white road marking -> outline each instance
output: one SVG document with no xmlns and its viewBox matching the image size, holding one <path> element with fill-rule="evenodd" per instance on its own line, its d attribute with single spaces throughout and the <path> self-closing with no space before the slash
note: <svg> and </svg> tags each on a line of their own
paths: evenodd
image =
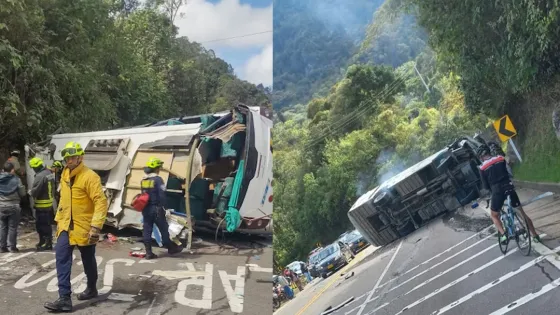
<svg viewBox="0 0 560 315">
<path fill-rule="evenodd" d="M 379 286 L 383 278 L 392 264 L 403 243 L 402 239 L 398 246 L 389 262 L 386 266 L 381 275 L 374 286 L 363 305 L 360 308 L 357 314 L 357 315 L 361 315 L 367 303 L 368 303 L 375 292 L 375 291 Z"/>
<path fill-rule="evenodd" d="M 220 278 L 226 294 L 231 311 L 235 313 L 242 313 L 243 311 L 244 294 L 245 280 L 245 276 L 246 268 L 241 266 L 237 267 L 237 274 L 229 275 L 225 271 L 221 270 L 218 271 Z M 235 289 L 231 286 L 231 281 L 234 281 L 235 285 Z"/>
<path fill-rule="evenodd" d="M 451 251 L 455 248 L 463 244 L 471 239 L 476 237 L 480 235 L 488 230 L 494 226 L 492 225 L 491 225 L 478 232 L 477 233 L 472 235 L 464 240 L 450 247 L 444 251 L 419 264 L 410 269 L 409 269 L 405 272 L 397 277 L 393 278 L 389 280 L 385 283 L 379 287 L 383 287 L 389 283 L 394 281 L 411 272 L 420 267 L 445 254 Z M 483 241 L 484 239 L 472 245 L 467 248 L 471 248 L 476 245 Z M 467 249 L 465 249 L 458 253 L 459 254 L 464 251 Z M 488 237 L 484 238 L 487 239 Z M 456 253 L 455 256 L 457 255 Z"/>
<path fill-rule="evenodd" d="M 421 283 L 402 295 L 397 298 L 399 298 L 408 294 L 424 286 L 455 269 L 463 265 L 481 255 L 489 251 L 490 250 L 495 249 L 496 245 L 494 244 L 481 251 L 465 260 L 464 260 L 442 272 L 439 273 L 435 276 Z M 397 288 L 415 278 L 414 277 L 402 283 L 397 286 L 390 289 L 387 293 L 391 292 Z M 361 307 L 359 306 L 345 313 L 348 314 Z M 369 302 L 376 300 L 380 297 L 377 296 L 369 301 Z M 360 296 L 355 300 L 359 299 L 364 296 Z M 384 304 L 380 309 L 385 306 Z M 369 293 L 372 291 L 368 292 Z"/>
<path fill-rule="evenodd" d="M 440 309 L 431 314 L 442 314 L 453 308 L 458 305 L 459 305 L 477 295 L 499 284 L 523 271 L 533 266 L 547 257 L 541 256 L 523 265 L 515 270 L 508 273 L 495 280 L 476 290 L 463 297 Z M 553 250 L 556 251 L 560 250 L 560 246 Z M 403 313 L 402 311 L 397 314 Z"/>
<path fill-rule="evenodd" d="M 414 287 L 414 288 L 405 293 L 404 295 L 406 295 L 414 291 L 435 280 L 453 270 L 459 267 L 477 257 L 489 251 L 490 250 L 494 250 L 496 249 L 496 245 L 494 244 L 481 251 L 465 260 L 464 260 L 431 278 Z"/>
<path fill-rule="evenodd" d="M 83 272 L 78 275 L 71 280 L 71 286 L 75 286 L 77 284 L 75 283 L 80 283 L 77 289 L 73 289 L 72 291 L 78 294 L 86 290 L 87 284 L 85 281 L 83 281 L 86 277 L 85 273 Z M 58 279 L 57 277 L 53 277 L 47 286 L 47 291 L 50 292 L 54 292 L 58 291 Z M 100 263 L 103 261 L 103 257 L 99 256 L 96 256 L 97 266 L 99 267 Z M 78 261 L 76 265 L 82 265 L 82 261 Z"/>
<path fill-rule="evenodd" d="M 476 269 L 468 274 L 461 277 L 457 279 L 438 289 L 424 297 L 414 302 L 407 306 L 397 314 L 401 314 L 405 310 L 409 309 L 434 296 L 441 292 L 464 280 L 477 273 L 501 260 L 517 251 L 517 248 L 515 248 L 510 251 L 505 255 L 500 256 L 497 258 Z M 397 297 L 374 310 L 369 312 L 367 315 L 370 315 L 374 313 L 378 310 L 388 305 L 401 297 Z"/>
<path fill-rule="evenodd" d="M 497 310 L 489 315 L 502 315 L 507 313 L 515 309 L 520 306 L 521 306 L 534 299 L 552 290 L 558 288 L 560 285 L 560 277 L 552 282 L 549 283 L 541 288 L 541 289 L 534 293 L 530 293 L 526 295 L 511 303 L 509 303 L 503 307 Z"/>
<path fill-rule="evenodd" d="M 104 286 L 99 290 L 99 294 L 105 294 L 111 291 L 113 285 L 114 273 L 114 264 L 117 263 L 124 263 L 126 267 L 127 266 L 132 266 L 135 262 L 134 260 L 130 259 L 112 259 L 106 262 L 104 275 L 103 280 L 103 282 Z"/>
<path fill-rule="evenodd" d="M 53 259 L 43 264 L 42 264 L 40 268 L 34 268 L 27 274 L 21 278 L 14 284 L 14 288 L 19 289 L 24 289 L 51 278 L 56 275 L 56 268 L 54 268 L 46 274 L 35 280 L 28 283 L 27 280 L 28 280 L 41 270 L 47 268 L 51 265 L 55 264 L 56 260 L 57 259 Z M 74 260 L 77 256 L 73 255 L 72 260 Z"/>
<path fill-rule="evenodd" d="M 19 254 L 9 253 L 0 257 L 0 266 L 3 265 L 10 263 L 33 254 L 33 252 L 29 252 L 27 253 Z"/>
<path fill-rule="evenodd" d="M 199 277 L 195 279 L 186 279 L 179 282 L 175 294 L 175 301 L 180 304 L 191 307 L 201 309 L 212 309 L 212 290 L 213 268 L 213 264 L 207 263 L 205 267 L 206 273 L 200 280 Z M 188 286 L 202 286 L 203 291 L 202 294 L 202 299 L 190 299 L 185 296 Z M 189 262 L 188 269 L 192 271 L 196 271 L 193 264 Z"/>
<path fill-rule="evenodd" d="M 471 245 L 451 256 L 438 263 L 433 265 L 429 268 L 417 274 L 403 282 L 392 288 L 389 292 L 402 286 L 413 280 L 430 271 L 438 267 L 442 264 L 454 258 L 468 250 L 485 241 L 489 238 L 496 235 L 495 233 L 490 235 L 486 237 Z M 497 247 L 496 246 L 495 244 L 490 247 L 493 248 Z M 490 248 L 489 246 L 485 251 L 489 250 Z M 475 257 L 471 256 L 469 260 Z M 467 261 L 463 261 L 463 263 L 465 262 Z"/>
<path fill-rule="evenodd" d="M 246 264 L 246 265 L 251 272 L 260 272 L 271 273 L 273 272 L 273 268 L 267 268 L 261 267 L 256 264 Z"/>
</svg>

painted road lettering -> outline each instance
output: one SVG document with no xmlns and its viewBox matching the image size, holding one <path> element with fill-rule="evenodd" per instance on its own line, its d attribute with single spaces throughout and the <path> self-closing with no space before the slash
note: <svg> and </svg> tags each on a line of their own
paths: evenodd
<svg viewBox="0 0 560 315">
<path fill-rule="evenodd" d="M 204 270 L 198 270 L 193 263 L 181 263 L 182 270 L 165 271 L 159 270 L 153 270 L 151 275 L 141 275 L 147 277 L 159 276 L 171 280 L 179 280 L 174 296 L 175 302 L 185 306 L 200 309 L 212 309 L 212 305 L 214 268 L 213 264 L 208 263 L 204 266 Z M 217 274 L 225 291 L 231 311 L 235 313 L 241 313 L 243 309 L 245 290 L 245 285 L 247 270 L 251 272 L 258 272 L 271 273 L 273 268 L 264 268 L 254 264 L 247 264 L 243 266 L 238 266 L 235 274 L 229 274 L 224 270 L 218 270 Z M 26 289 L 49 280 L 45 290 L 55 293 L 58 289 L 58 280 L 56 276 L 55 259 L 51 259 L 40 266 L 34 268 L 16 282 L 13 287 L 20 290 Z M 134 295 L 127 295 L 125 299 L 118 297 L 123 294 L 112 292 L 115 273 L 115 264 L 121 264 L 125 267 L 131 267 L 136 263 L 143 263 L 144 260 L 136 261 L 132 259 L 123 259 L 117 258 L 106 261 L 103 271 L 103 287 L 99 290 L 100 294 L 111 293 L 108 299 L 117 299 L 123 301 L 132 301 Z M 75 293 L 83 292 L 87 286 L 85 273 L 82 272 L 71 280 L 72 288 Z M 0 257 L 0 265 L 11 263 L 33 254 L 39 255 L 42 253 L 24 253 L 26 254 L 14 255 L 9 254 Z M 202 298 L 193 298 L 188 296 L 189 291 L 200 291 L 202 288 Z M 104 261 L 103 257 L 96 256 L 98 268 Z M 37 276 L 44 270 L 50 270 L 41 276 Z M 77 261 L 75 265 L 81 265 L 82 261 Z M 76 260 L 76 255 L 73 255 L 72 260 Z M 130 276 L 135 275 L 126 273 Z"/>
<path fill-rule="evenodd" d="M 212 309 L 212 290 L 213 268 L 213 264 L 207 263 L 205 267 L 205 274 L 194 279 L 186 279 L 179 282 L 175 294 L 175 301 L 180 304 L 191 307 L 195 308 L 204 309 Z M 202 296 L 201 300 L 188 298 L 186 296 L 187 288 L 190 286 L 201 286 L 203 290 Z M 196 272 L 195 265 L 191 263 L 187 263 L 186 266 L 189 271 Z"/>
<path fill-rule="evenodd" d="M 246 267 L 240 266 L 237 269 L 237 274 L 232 275 L 228 275 L 225 271 L 219 269 L 219 275 L 227 297 L 230 308 L 234 313 L 241 313 L 243 310 L 243 302 L 245 282 L 245 277 Z M 232 280 L 236 286 L 233 288 L 231 284 Z"/>
</svg>

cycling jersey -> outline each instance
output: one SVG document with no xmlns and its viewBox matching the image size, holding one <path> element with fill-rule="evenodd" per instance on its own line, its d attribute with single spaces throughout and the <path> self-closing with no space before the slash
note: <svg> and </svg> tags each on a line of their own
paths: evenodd
<svg viewBox="0 0 560 315">
<path fill-rule="evenodd" d="M 492 193 L 491 204 L 491 211 L 500 211 L 507 197 L 510 196 L 513 207 L 518 207 L 520 204 L 519 198 L 516 192 L 511 178 L 511 174 L 508 169 L 506 161 L 503 156 L 496 156 L 484 161 L 480 167 L 481 180 L 484 188 L 490 189 Z"/>
</svg>

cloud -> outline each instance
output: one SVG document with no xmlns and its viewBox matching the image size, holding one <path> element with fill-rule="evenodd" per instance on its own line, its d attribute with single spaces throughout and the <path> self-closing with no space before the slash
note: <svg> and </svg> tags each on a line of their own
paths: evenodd
<svg viewBox="0 0 560 315">
<path fill-rule="evenodd" d="M 189 0 L 186 5 L 180 9 L 180 13 L 184 13 L 183 17 L 178 15 L 175 21 L 176 26 L 179 28 L 179 36 L 186 36 L 192 41 L 200 42 L 206 47 L 211 49 L 224 46 L 237 48 L 256 47 L 264 47 L 272 43 L 272 32 L 251 36 L 242 37 L 228 40 L 215 41 L 216 40 L 263 32 L 272 31 L 272 4 L 264 8 L 254 8 L 247 4 L 242 4 L 237 0 L 223 0 L 216 4 L 202 0 Z M 213 41 L 213 42 L 204 43 L 208 41 Z"/>
<path fill-rule="evenodd" d="M 241 70 L 239 74 L 242 78 L 248 81 L 257 85 L 261 83 L 265 86 L 272 86 L 273 78 L 273 44 L 270 42 L 260 53 L 251 57 L 246 63 Z"/>
</svg>

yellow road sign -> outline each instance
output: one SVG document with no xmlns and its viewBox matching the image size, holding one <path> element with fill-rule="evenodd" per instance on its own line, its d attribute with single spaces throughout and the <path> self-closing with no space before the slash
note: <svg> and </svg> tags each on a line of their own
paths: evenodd
<svg viewBox="0 0 560 315">
<path fill-rule="evenodd" d="M 494 127 L 497 132 L 499 137 L 502 142 L 508 141 L 510 138 L 514 137 L 517 133 L 515 127 L 514 127 L 512 122 L 508 115 L 506 115 L 493 122 Z"/>
</svg>

